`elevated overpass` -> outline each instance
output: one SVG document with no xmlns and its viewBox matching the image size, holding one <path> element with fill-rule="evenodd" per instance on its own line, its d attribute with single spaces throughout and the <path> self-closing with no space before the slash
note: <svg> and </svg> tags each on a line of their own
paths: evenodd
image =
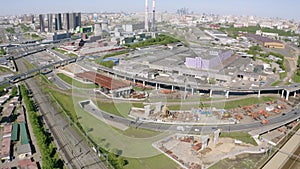
<svg viewBox="0 0 300 169">
<path fill-rule="evenodd" d="M 228 87 L 224 86 L 206 85 L 200 84 L 194 85 L 196 84 L 179 83 L 163 81 L 135 76 L 127 73 L 118 71 L 99 65 L 94 64 L 87 62 L 80 62 L 79 65 L 89 70 L 97 71 L 101 71 L 116 77 L 131 81 L 135 83 L 138 82 L 143 84 L 143 86 L 149 85 L 155 87 L 155 89 L 163 88 L 172 90 L 182 90 L 190 92 L 194 94 L 195 92 L 208 93 L 211 98 L 214 93 L 224 94 L 223 95 L 228 98 L 231 95 L 242 95 L 255 94 L 259 97 L 264 94 L 272 94 L 276 93 L 281 94 L 281 97 L 288 100 L 290 96 L 296 96 L 297 93 L 300 93 L 300 83 L 283 86 L 252 87 L 251 88 L 242 86 L 243 87 Z"/>
<path fill-rule="evenodd" d="M 30 77 L 34 77 L 34 76 L 39 74 L 42 73 L 43 70 L 48 69 L 52 70 L 75 62 L 77 61 L 77 58 L 72 58 L 68 59 L 56 62 L 34 69 L 28 71 L 11 77 L 4 81 L 0 82 L 0 86 L 6 84 L 13 84 L 19 81 L 30 78 Z"/>
</svg>

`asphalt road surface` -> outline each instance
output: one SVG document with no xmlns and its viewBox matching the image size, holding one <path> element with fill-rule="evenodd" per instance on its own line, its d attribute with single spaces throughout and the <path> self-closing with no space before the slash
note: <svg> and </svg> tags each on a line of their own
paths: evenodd
<svg viewBox="0 0 300 169">
<path fill-rule="evenodd" d="M 260 121 L 255 122 L 247 124 L 234 124 L 218 125 L 214 125 L 200 126 L 194 125 L 176 124 L 172 125 L 160 123 L 156 123 L 141 121 L 137 121 L 122 117 L 110 114 L 106 112 L 99 109 L 95 109 L 95 108 L 92 104 L 88 104 L 83 107 L 87 112 L 93 113 L 92 114 L 101 118 L 120 123 L 126 125 L 133 125 L 137 127 L 154 130 L 159 131 L 167 131 L 165 130 L 179 132 L 178 127 L 180 126 L 181 130 L 179 131 L 184 133 L 188 132 L 192 132 L 194 133 L 196 132 L 204 134 L 208 133 L 212 133 L 214 131 L 218 128 L 223 129 L 221 130 L 225 132 L 240 131 L 247 131 L 254 130 L 262 128 L 275 125 L 279 123 L 286 122 L 290 122 L 296 120 L 300 118 L 300 109 L 296 108 L 290 112 L 270 118 L 269 119 L 269 123 L 264 125 L 262 125 Z"/>
</svg>

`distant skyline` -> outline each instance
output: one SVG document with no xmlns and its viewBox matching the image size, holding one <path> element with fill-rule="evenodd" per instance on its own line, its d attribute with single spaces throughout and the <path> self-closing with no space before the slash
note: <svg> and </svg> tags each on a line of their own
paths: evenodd
<svg viewBox="0 0 300 169">
<path fill-rule="evenodd" d="M 176 12 L 176 10 L 185 7 L 196 13 L 208 13 L 230 15 L 251 15 L 263 17 L 275 17 L 300 20 L 300 16 L 298 12 L 300 5 L 300 1 L 292 0 L 190 0 L 186 1 L 180 0 L 157 0 L 157 12 L 162 12 L 166 11 L 171 12 Z M 0 11 L 0 15 L 16 15 L 33 13 L 34 14 L 44 13 L 69 12 L 75 11 L 76 12 L 143 12 L 145 0 L 70 0 L 8 0 L 1 2 Z M 151 11 L 152 4 L 152 0 L 149 0 L 149 8 Z"/>
</svg>

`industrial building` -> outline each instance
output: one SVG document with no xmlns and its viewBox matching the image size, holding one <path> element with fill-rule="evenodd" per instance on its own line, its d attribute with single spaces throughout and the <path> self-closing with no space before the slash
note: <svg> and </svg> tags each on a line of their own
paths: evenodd
<svg viewBox="0 0 300 169">
<path fill-rule="evenodd" d="M 79 73 L 75 75 L 77 77 L 86 81 L 89 81 L 94 83 L 100 86 L 102 92 L 109 94 L 112 94 L 112 96 L 117 97 L 126 96 L 130 95 L 131 91 L 132 91 L 132 87 L 130 83 L 123 81 L 114 79 L 110 77 L 99 74 L 94 72 L 89 71 L 87 72 Z"/>
<path fill-rule="evenodd" d="M 272 48 L 283 49 L 285 48 L 285 44 L 282 42 L 278 40 L 274 40 L 269 38 L 258 35 L 252 34 L 246 34 L 246 38 L 247 37 L 259 43 L 265 47 L 268 48 Z"/>
<path fill-rule="evenodd" d="M 210 50 L 210 51 L 205 49 L 205 50 L 200 49 L 202 50 L 198 52 L 200 56 L 194 58 L 190 57 L 187 57 L 186 60 L 185 65 L 188 67 L 200 69 L 210 69 L 215 67 L 219 65 L 224 61 L 233 55 L 233 53 L 231 50 L 227 51 L 221 51 L 223 50 L 216 51 Z"/>
<path fill-rule="evenodd" d="M 177 81 L 182 81 L 182 79 L 186 79 L 186 82 L 196 84 L 200 81 L 204 81 L 208 78 L 214 78 L 218 81 L 227 82 L 231 80 L 231 76 L 224 75 L 219 73 L 218 69 L 213 69 L 216 67 L 232 55 L 233 51 L 217 50 L 210 52 L 215 55 L 209 55 L 204 58 L 206 52 L 212 51 L 206 48 L 196 45 L 189 48 L 183 46 L 170 49 L 164 46 L 159 46 L 141 49 L 130 54 L 123 59 L 121 59 L 119 65 L 113 67 L 114 70 L 122 72 L 129 74 L 133 77 L 137 76 L 142 77 L 161 78 L 160 80 L 172 82 Z M 199 59 L 195 59 L 196 57 L 200 58 L 204 57 L 203 61 L 208 60 L 204 63 L 200 62 L 198 64 Z"/>
</svg>

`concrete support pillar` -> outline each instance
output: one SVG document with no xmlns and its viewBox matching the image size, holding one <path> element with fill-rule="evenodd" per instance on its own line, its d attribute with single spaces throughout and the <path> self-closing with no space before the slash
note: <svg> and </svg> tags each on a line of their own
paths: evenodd
<svg viewBox="0 0 300 169">
<path fill-rule="evenodd" d="M 160 83 L 158 86 L 159 89 L 161 89 Z"/>
<path fill-rule="evenodd" d="M 282 90 L 281 98 L 285 97 L 284 96 L 284 90 Z"/>
<path fill-rule="evenodd" d="M 172 91 L 174 91 L 174 86 L 172 84 L 171 88 L 172 86 Z"/>
<path fill-rule="evenodd" d="M 289 100 L 289 96 L 290 92 L 291 91 L 287 90 L 286 97 L 287 102 Z"/>
<path fill-rule="evenodd" d="M 192 95 L 194 95 L 194 88 L 192 88 Z"/>
<path fill-rule="evenodd" d="M 295 90 L 294 92 L 294 98 L 296 98 L 296 94 L 297 94 Z"/>
<path fill-rule="evenodd" d="M 133 83 L 136 83 L 136 81 L 137 80 L 133 79 Z"/>
<path fill-rule="evenodd" d="M 211 88 L 209 95 L 209 97 L 212 97 L 212 92 L 213 92 Z"/>
<path fill-rule="evenodd" d="M 229 97 L 229 91 L 226 91 L 225 97 L 228 99 Z"/>
<path fill-rule="evenodd" d="M 258 94 L 259 99 L 261 96 L 261 91 L 259 89 Z"/>
<path fill-rule="evenodd" d="M 158 90 L 158 84 L 156 83 L 155 89 Z"/>
<path fill-rule="evenodd" d="M 143 81 L 143 86 L 145 86 L 145 81 Z"/>
</svg>

